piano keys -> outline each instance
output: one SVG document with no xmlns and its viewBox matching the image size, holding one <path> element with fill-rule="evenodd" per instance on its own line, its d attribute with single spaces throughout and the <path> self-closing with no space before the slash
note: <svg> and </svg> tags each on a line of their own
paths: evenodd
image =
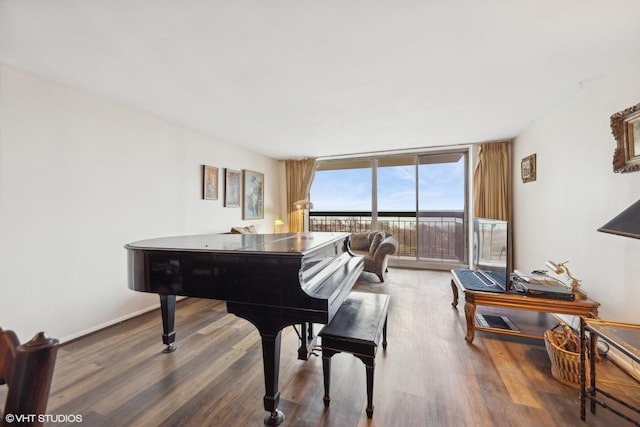
<svg viewBox="0 0 640 427">
<path fill-rule="evenodd" d="M 363 259 L 349 251 L 349 233 L 313 233 L 254 234 L 222 234 L 167 237 L 136 242 L 125 245 L 128 255 L 128 285 L 131 290 L 160 294 L 165 353 L 176 350 L 174 324 L 176 295 L 225 300 L 228 311 L 251 322 L 261 334 L 265 383 L 264 408 L 268 413 L 264 420 L 267 425 L 279 425 L 285 416 L 278 408 L 279 400 L 278 379 L 281 332 L 284 327 L 298 324 L 329 323 L 347 296 L 363 269 Z M 305 339 L 305 352 L 313 343 L 313 338 L 301 337 Z"/>
</svg>

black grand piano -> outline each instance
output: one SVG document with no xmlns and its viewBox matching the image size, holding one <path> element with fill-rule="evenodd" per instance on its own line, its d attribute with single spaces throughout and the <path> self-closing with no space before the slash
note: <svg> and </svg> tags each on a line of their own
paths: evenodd
<svg viewBox="0 0 640 427">
<path fill-rule="evenodd" d="M 128 258 L 128 287 L 136 291 L 160 294 L 165 352 L 175 351 L 175 333 L 174 326 L 176 295 L 223 300 L 227 301 L 227 311 L 248 320 L 256 327 L 261 335 L 265 383 L 264 407 L 267 412 L 265 424 L 279 425 L 285 417 L 278 408 L 279 400 L 278 379 L 282 328 L 292 325 L 309 325 L 310 334 L 302 333 L 302 347 L 307 353 L 315 338 L 311 328 L 313 323 L 327 324 L 336 313 L 363 269 L 363 259 L 350 252 L 348 244 L 349 233 L 313 233 L 254 234 L 226 234 L 183 236 L 152 239 L 127 244 Z"/>
</svg>

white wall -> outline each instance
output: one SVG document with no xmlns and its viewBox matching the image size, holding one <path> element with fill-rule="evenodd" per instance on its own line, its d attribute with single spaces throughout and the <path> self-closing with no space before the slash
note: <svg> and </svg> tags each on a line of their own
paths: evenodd
<svg viewBox="0 0 640 427">
<path fill-rule="evenodd" d="M 609 116 L 640 102 L 640 80 L 637 73 L 640 68 L 640 55 L 636 55 L 601 78 L 591 81 L 579 88 L 576 81 L 576 94 L 533 125 L 516 139 L 514 145 L 514 231 L 515 269 L 544 268 L 547 260 L 558 262 L 569 261 L 567 265 L 574 276 L 582 280 L 582 286 L 589 296 L 601 303 L 600 317 L 613 320 L 640 323 L 640 312 L 637 307 L 640 299 L 640 241 L 598 232 L 598 228 L 640 198 L 640 172 L 617 174 L 612 171 L 612 161 L 615 144 L 610 127 Z M 520 178 L 520 162 L 523 157 L 537 153 L 537 181 L 523 184 Z"/>
<path fill-rule="evenodd" d="M 157 296 L 133 292 L 127 288 L 125 244 L 136 240 L 171 235 L 227 232 L 231 226 L 255 224 L 260 232 L 271 232 L 274 215 L 284 217 L 280 190 L 284 177 L 284 168 L 281 162 L 207 138 L 173 124 L 124 106 L 47 81 L 0 64 L 0 327 L 15 330 L 21 340 L 28 340 L 38 331 L 45 330 L 48 335 L 64 340 L 76 337 L 157 305 Z M 257 221 L 242 221 L 241 208 L 223 208 L 224 191 L 220 188 L 218 201 L 201 200 L 201 164 L 218 166 L 222 175 L 224 168 L 255 170 L 265 174 L 265 219 Z"/>
</svg>

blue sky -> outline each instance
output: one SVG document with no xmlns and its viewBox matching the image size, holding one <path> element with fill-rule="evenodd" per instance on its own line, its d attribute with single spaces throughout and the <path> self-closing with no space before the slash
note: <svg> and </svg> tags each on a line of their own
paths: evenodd
<svg viewBox="0 0 640 427">
<path fill-rule="evenodd" d="M 315 210 L 326 211 L 371 211 L 371 169 L 348 169 L 346 170 L 322 171 L 316 172 L 310 195 Z M 462 210 L 464 206 L 464 160 L 462 159 L 456 163 L 447 163 L 419 165 L 419 202 L 420 210 Z M 415 191 L 415 166 L 378 167 L 378 211 L 416 211 Z"/>
</svg>

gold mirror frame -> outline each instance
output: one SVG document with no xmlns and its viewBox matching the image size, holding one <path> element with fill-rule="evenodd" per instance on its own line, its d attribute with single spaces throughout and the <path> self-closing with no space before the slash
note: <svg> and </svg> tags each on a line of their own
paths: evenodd
<svg viewBox="0 0 640 427">
<path fill-rule="evenodd" d="M 640 170 L 640 103 L 621 111 L 613 114 L 610 119 L 612 133 L 617 143 L 613 158 L 613 170 L 617 173 L 623 173 L 636 171 Z"/>
</svg>

